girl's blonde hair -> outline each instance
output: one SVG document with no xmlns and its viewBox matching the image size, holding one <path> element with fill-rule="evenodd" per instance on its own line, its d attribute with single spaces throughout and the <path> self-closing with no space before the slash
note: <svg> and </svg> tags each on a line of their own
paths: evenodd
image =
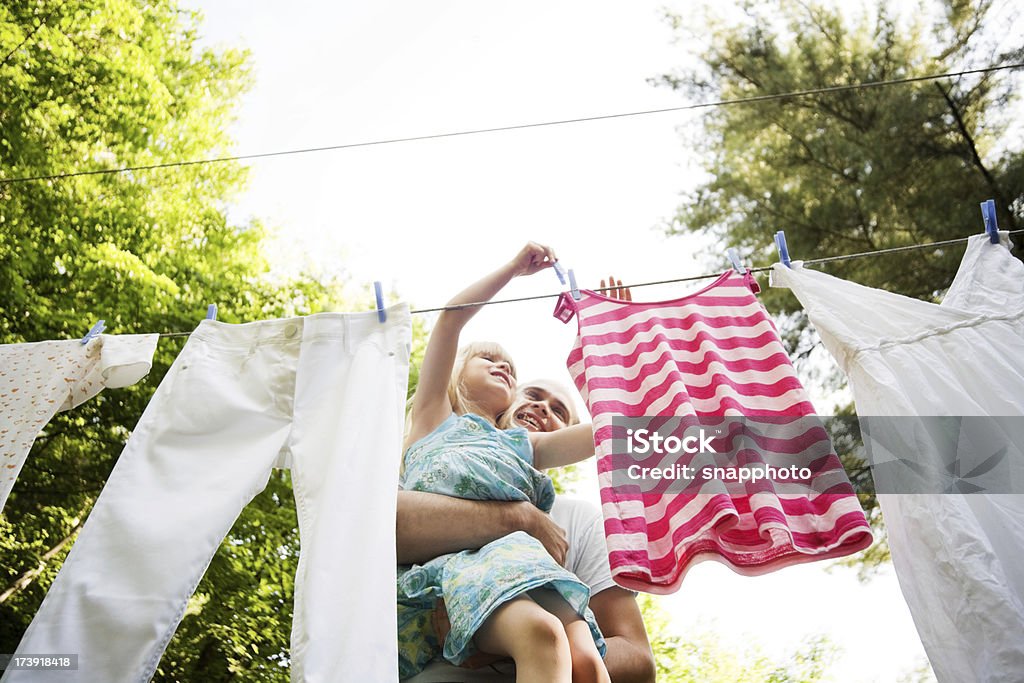
<svg viewBox="0 0 1024 683">
<path fill-rule="evenodd" d="M 448 386 L 447 392 L 452 411 L 459 416 L 469 413 L 474 413 L 491 422 L 493 417 L 481 413 L 477 408 L 476 404 L 467 397 L 462 380 L 463 372 L 466 364 L 470 359 L 483 356 L 488 357 L 495 361 L 506 361 L 509 365 L 512 378 L 516 378 L 516 370 L 514 364 L 506 350 L 496 342 L 472 342 L 462 347 L 458 352 Z M 491 423 L 500 422 L 504 411 Z"/>
<path fill-rule="evenodd" d="M 474 403 L 467 398 L 462 383 L 462 375 L 466 364 L 469 359 L 479 356 L 487 356 L 497 360 L 503 360 L 509 363 L 511 374 L 514 380 L 516 373 L 515 366 L 505 349 L 495 342 L 472 342 L 460 348 L 448 383 L 447 392 L 452 411 L 458 415 L 470 413 L 480 414 Z M 414 397 L 410 397 L 406 403 L 406 415 L 403 439 L 403 454 L 411 446 L 410 439 Z M 500 422 L 506 411 L 500 414 L 495 422 Z M 484 419 L 491 420 L 491 416 L 481 415 Z M 403 459 L 400 471 L 404 471 L 404 454 Z"/>
</svg>

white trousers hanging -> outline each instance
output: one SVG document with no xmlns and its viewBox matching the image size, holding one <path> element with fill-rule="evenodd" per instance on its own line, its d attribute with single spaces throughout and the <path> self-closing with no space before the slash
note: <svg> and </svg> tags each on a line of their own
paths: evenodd
<svg viewBox="0 0 1024 683">
<path fill-rule="evenodd" d="M 206 320 L 193 333 L 144 412 L 72 550 L 18 648 L 16 655 L 78 654 L 78 671 L 7 670 L 2 683 L 78 682 L 105 683 L 149 681 L 185 610 L 188 602 L 219 545 L 246 504 L 266 486 L 273 464 L 290 460 L 301 540 L 291 645 L 292 681 L 396 681 L 397 673 L 395 594 L 395 501 L 407 383 L 411 326 L 406 305 L 388 308 L 386 324 L 378 322 L 377 313 L 329 314 L 235 325 Z"/>
</svg>

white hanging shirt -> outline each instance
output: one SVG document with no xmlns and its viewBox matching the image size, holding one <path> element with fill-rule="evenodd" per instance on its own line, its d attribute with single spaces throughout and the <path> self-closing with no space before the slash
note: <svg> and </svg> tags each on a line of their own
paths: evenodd
<svg viewBox="0 0 1024 683">
<path fill-rule="evenodd" d="M 801 302 L 826 347 L 849 378 L 859 417 L 896 416 L 1024 416 L 1024 264 L 1010 254 L 1008 237 L 1003 233 L 1001 245 L 991 244 L 985 234 L 972 236 L 955 280 L 940 305 L 852 283 L 793 263 L 792 270 L 776 263 L 772 272 L 772 286 L 789 287 Z M 934 671 L 940 683 L 964 683 L 1020 680 L 1024 667 L 1024 509 L 1021 420 L 1000 422 L 1017 427 L 1002 435 L 1007 483 L 1015 493 L 891 493 L 878 496 L 899 581 Z M 922 430 L 894 429 L 897 444 L 889 443 L 895 457 L 923 472 L 942 464 L 939 449 L 922 448 Z M 885 488 L 884 471 L 873 467 L 876 487 Z"/>
<path fill-rule="evenodd" d="M 0 511 L 3 507 L 35 439 L 43 427 L 57 412 L 74 408 L 98 394 L 104 387 L 117 388 L 134 384 L 149 372 L 158 337 L 157 333 L 142 335 L 99 335 L 84 345 L 78 340 L 66 340 L 0 345 Z"/>
</svg>

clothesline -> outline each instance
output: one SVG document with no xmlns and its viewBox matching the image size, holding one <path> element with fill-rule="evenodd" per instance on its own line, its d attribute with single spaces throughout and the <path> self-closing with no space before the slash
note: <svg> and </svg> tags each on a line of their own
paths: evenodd
<svg viewBox="0 0 1024 683">
<path fill-rule="evenodd" d="M 807 265 L 833 262 L 920 249 L 934 248 L 967 242 L 970 237 L 964 237 L 930 243 L 895 247 L 872 251 L 802 260 Z M 457 310 L 474 307 L 556 298 L 561 296 L 562 292 L 557 293 L 479 302 L 412 310 L 410 314 L 420 314 L 450 310 Z M 591 291 L 602 292 L 623 288 L 636 288 L 648 286 L 696 281 L 716 278 L 720 276 L 721 272 L 681 278 L 595 288 Z M 192 332 L 159 333 L 160 338 L 189 336 Z M 771 266 L 749 268 L 750 272 L 759 273 L 771 270 Z M 1024 228 L 1007 232 L 1010 235 L 1024 233 Z"/>
<path fill-rule="evenodd" d="M 827 94 L 886 86 L 928 81 L 1006 70 L 1024 68 L 1023 62 L 938 74 L 815 88 L 796 91 L 714 101 L 674 107 L 593 116 L 587 117 L 458 131 L 325 146 L 204 159 L 61 173 L 4 179 L 0 177 L 0 187 L 13 184 L 41 180 L 52 180 L 91 175 L 103 175 L 257 159 L 417 141 L 580 123 L 733 105 L 765 102 L 821 94 Z"/>
<path fill-rule="evenodd" d="M 506 567 L 500 595 L 513 597 L 560 572 L 539 542 L 522 533 L 506 535 L 477 551 L 449 555 L 396 575 L 393 544 L 364 542 L 395 535 L 394 496 L 400 487 L 462 498 L 467 480 L 477 499 L 509 500 L 513 489 L 540 510 L 550 509 L 555 490 L 537 467 L 548 466 L 520 432 L 500 434 L 491 414 L 452 415 L 414 449 L 398 479 L 412 331 L 404 314 L 391 318 L 401 327 L 382 339 L 371 312 L 368 322 L 338 336 L 333 325 L 307 330 L 322 343 L 313 344 L 279 320 L 208 328 L 210 344 L 236 351 L 212 355 L 187 343 L 127 438 L 82 533 L 20 642 L 16 653 L 81 653 L 91 680 L 117 680 L 126 669 L 149 681 L 205 570 L 211 552 L 273 467 L 289 467 L 303 526 L 302 558 L 311 558 L 294 581 L 296 623 L 293 672 L 309 661 L 356 671 L 355 680 L 396 680 L 392 657 L 365 657 L 365 652 L 394 652 L 396 624 L 390 605 L 400 598 L 399 653 L 435 605 L 415 596 L 446 591 L 462 648 L 481 624 L 463 617 L 491 614 L 494 602 L 479 607 L 477 575 L 492 584 L 492 567 Z M 840 458 L 770 318 L 746 278 L 727 270 L 720 289 L 674 302 L 601 307 L 586 289 L 572 307 L 580 328 L 566 364 L 593 420 L 594 461 L 601 464 L 600 507 L 580 514 L 579 533 L 554 519 L 596 552 L 585 564 L 602 567 L 595 579 L 570 566 L 567 582 L 580 580 L 573 610 L 611 585 L 663 595 L 677 590 L 691 565 L 714 558 L 745 576 L 850 555 L 871 546 L 872 531 Z M 855 455 L 868 460 L 900 584 L 935 674 L 942 681 L 1017 680 L 1024 656 L 1024 577 L 1015 569 L 1024 541 L 1024 497 L 1005 494 L 1021 457 L 1019 430 L 1003 420 L 970 428 L 962 416 L 1024 416 L 1024 371 L 1019 310 L 1024 302 L 1024 263 L 976 233 L 941 304 L 919 301 L 810 269 L 773 266 L 776 283 L 796 296 L 833 358 L 841 363 L 855 395 L 857 416 L 883 428 L 863 430 L 864 448 Z M 112 336 L 97 355 L 74 342 L 0 345 L 6 401 L 3 405 L 5 477 L 0 477 L 0 510 L 38 435 L 59 410 L 77 407 L 106 388 L 131 386 L 151 371 L 156 334 Z M 668 446 L 634 451 L 617 439 L 612 422 L 625 411 L 635 425 Z M 465 453 L 435 446 L 451 436 L 466 441 L 474 462 L 515 462 L 510 475 L 466 461 Z M 281 328 L 293 353 L 253 353 L 256 347 Z M 814 263 L 959 243 L 954 240 L 809 260 Z M 702 319 L 700 338 L 677 335 L 680 324 Z M 971 595 L 944 612 L 935 595 Z M 336 604 L 366 616 L 355 629 Z M 913 416 L 947 416 L 942 423 L 913 421 Z M 79 655 L 53 656 L 65 669 Z M 701 425 L 686 419 L 695 415 L 715 418 Z M 352 547 L 361 548 L 360 562 L 350 562 Z"/>
</svg>

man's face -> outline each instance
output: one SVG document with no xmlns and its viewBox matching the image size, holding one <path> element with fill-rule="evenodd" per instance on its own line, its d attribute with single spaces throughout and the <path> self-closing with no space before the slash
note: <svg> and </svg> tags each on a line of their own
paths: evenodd
<svg viewBox="0 0 1024 683">
<path fill-rule="evenodd" d="M 571 413 L 569 409 L 569 398 L 554 390 L 528 384 L 521 387 L 517 393 L 516 399 L 511 409 L 512 419 L 515 424 L 523 427 L 532 432 L 552 432 L 567 426 L 571 419 Z"/>
</svg>

